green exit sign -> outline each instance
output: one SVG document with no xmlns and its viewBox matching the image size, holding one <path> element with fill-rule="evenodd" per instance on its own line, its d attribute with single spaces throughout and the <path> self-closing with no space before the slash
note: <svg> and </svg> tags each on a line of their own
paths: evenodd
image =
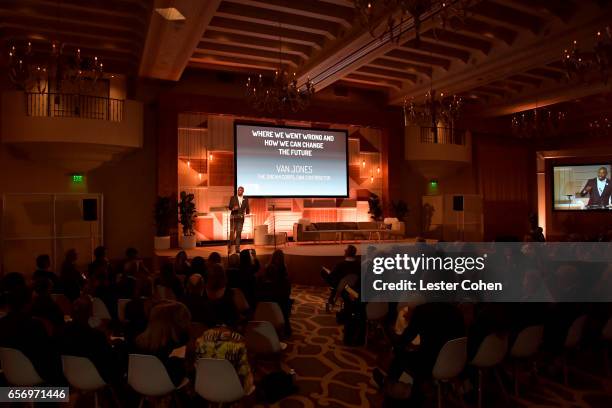
<svg viewBox="0 0 612 408">
<path fill-rule="evenodd" d="M 84 180 L 84 176 L 81 174 L 73 174 L 72 177 L 72 182 L 76 184 L 82 184 Z"/>
</svg>

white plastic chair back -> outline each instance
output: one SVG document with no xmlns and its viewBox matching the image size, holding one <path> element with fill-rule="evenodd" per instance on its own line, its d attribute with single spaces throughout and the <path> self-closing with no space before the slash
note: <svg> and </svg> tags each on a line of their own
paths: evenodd
<svg viewBox="0 0 612 408">
<path fill-rule="evenodd" d="M 120 322 L 126 322 L 126 315 L 125 317 L 127 303 L 128 304 L 131 300 L 132 299 L 118 299 L 117 308 L 117 312 L 118 318 Z"/>
<path fill-rule="evenodd" d="M 275 329 L 271 323 L 267 321 L 250 321 L 247 325 L 245 335 L 245 341 L 247 350 L 251 353 L 263 355 L 268 354 L 281 353 L 281 345 Z"/>
<path fill-rule="evenodd" d="M 535 325 L 527 327 L 520 331 L 510 350 L 511 357 L 518 358 L 527 358 L 536 354 L 540 347 L 543 341 L 544 327 L 543 325 Z"/>
<path fill-rule="evenodd" d="M 240 313 L 244 313 L 249 310 L 249 304 L 241 289 L 237 288 L 232 288 L 233 297 L 233 301 L 235 305 L 238 312 Z"/>
<path fill-rule="evenodd" d="M 111 316 L 104 302 L 100 298 L 94 297 L 92 300 L 92 317 L 102 320 L 110 320 Z"/>
<path fill-rule="evenodd" d="M 353 289 L 358 292 L 359 292 L 361 288 L 356 287 L 359 277 L 355 274 L 350 274 L 345 276 L 345 277 L 341 279 L 336 289 L 337 289 L 337 296 L 339 296 L 342 292 L 347 284 Z"/>
<path fill-rule="evenodd" d="M 137 354 L 130 354 L 128 368 L 128 384 L 137 392 L 142 395 L 153 397 L 157 397 L 169 394 L 176 388 L 172 382 L 163 364 L 156 356 Z"/>
<path fill-rule="evenodd" d="M 100 375 L 97 369 L 90 359 L 83 357 L 76 356 L 62 355 L 62 362 L 64 375 L 71 386 L 79 390 L 88 391 L 94 391 L 103 388 L 106 384 Z"/>
<path fill-rule="evenodd" d="M 19 350 L 11 348 L 0 348 L 0 363 L 6 379 L 9 384 L 17 386 L 32 386 L 40 384 L 44 382 L 37 372 L 31 361 Z"/>
<path fill-rule="evenodd" d="M 439 353 L 432 371 L 432 377 L 437 380 L 447 380 L 457 377 L 463 370 L 467 361 L 467 337 L 462 337 L 448 341 L 444 344 Z"/>
<path fill-rule="evenodd" d="M 258 302 L 254 315 L 253 320 L 260 321 L 267 321 L 271 323 L 276 328 L 282 327 L 285 323 L 283 315 L 279 305 L 274 302 Z"/>
<path fill-rule="evenodd" d="M 202 358 L 197 361 L 196 366 L 195 390 L 201 397 L 210 402 L 221 403 L 227 403 L 240 400 L 244 395 L 243 387 L 233 365 L 229 361 L 222 359 L 216 359 Z"/>
<path fill-rule="evenodd" d="M 387 316 L 389 307 L 387 302 L 369 302 L 366 306 L 366 310 L 367 320 L 370 321 L 382 320 Z"/>
<path fill-rule="evenodd" d="M 567 334 L 565 341 L 565 348 L 573 348 L 577 347 L 582 340 L 584 329 L 585 324 L 588 316 L 584 314 L 575 319 L 569 328 Z"/>
<path fill-rule="evenodd" d="M 508 350 L 508 335 L 501 335 L 493 333 L 486 336 L 480 345 L 476 354 L 470 364 L 479 368 L 485 368 L 492 367 L 500 363 L 505 356 Z"/>
<path fill-rule="evenodd" d="M 602 335 L 603 339 L 608 341 L 612 341 L 612 316 L 607 322 L 603 329 L 602 330 Z"/>
</svg>

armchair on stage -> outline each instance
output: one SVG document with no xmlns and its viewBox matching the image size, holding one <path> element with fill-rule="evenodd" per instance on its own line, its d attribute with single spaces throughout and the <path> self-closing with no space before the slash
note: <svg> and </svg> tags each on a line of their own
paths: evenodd
<svg viewBox="0 0 612 408">
<path fill-rule="evenodd" d="M 331 241 L 336 242 L 362 240 L 371 240 L 400 239 L 404 237 L 405 233 L 405 223 L 401 222 L 394 218 L 387 218 L 382 222 L 369 221 L 367 222 L 322 222 L 312 223 L 307 219 L 301 219 L 293 225 L 293 238 L 295 242 L 308 242 Z"/>
</svg>

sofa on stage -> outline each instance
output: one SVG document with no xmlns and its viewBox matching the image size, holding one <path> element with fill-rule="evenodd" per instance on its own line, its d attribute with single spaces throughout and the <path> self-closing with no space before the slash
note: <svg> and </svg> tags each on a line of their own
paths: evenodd
<svg viewBox="0 0 612 408">
<path fill-rule="evenodd" d="M 298 223 L 294 223 L 293 228 L 293 236 L 294 242 L 310 242 L 331 241 L 336 242 L 362 240 L 374 240 L 397 239 L 403 238 L 405 234 L 405 223 L 397 221 L 397 219 L 387 219 L 383 222 L 320 222 L 312 223 L 306 219 L 301 219 Z"/>
</svg>

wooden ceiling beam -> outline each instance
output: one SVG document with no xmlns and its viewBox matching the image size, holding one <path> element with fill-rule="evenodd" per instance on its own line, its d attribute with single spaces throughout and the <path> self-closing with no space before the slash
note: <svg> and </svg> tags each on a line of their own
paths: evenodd
<svg viewBox="0 0 612 408">
<path fill-rule="evenodd" d="M 404 43 L 401 48 L 414 52 L 428 54 L 444 58 L 452 58 L 457 59 L 465 63 L 469 62 L 470 53 L 464 50 L 442 45 L 427 41 L 422 40 L 417 44 L 416 40 L 413 39 Z"/>
<path fill-rule="evenodd" d="M 351 8 L 331 4 L 320 1 L 314 1 L 312 0 L 307 2 L 301 1 L 273 0 L 225 0 L 225 1 L 238 4 L 245 6 L 249 6 L 286 13 L 296 15 L 297 18 L 306 17 L 327 21 L 339 24 L 346 28 L 350 28 L 351 22 L 355 17 L 354 10 Z"/>
<path fill-rule="evenodd" d="M 475 34 L 480 37 L 481 36 L 488 39 L 498 40 L 502 41 L 508 45 L 512 45 L 518 34 L 517 30 L 512 30 L 507 28 L 470 18 L 466 18 L 464 23 L 458 31 L 459 32 L 467 34 Z"/>
<path fill-rule="evenodd" d="M 525 13 L 530 14 L 534 13 L 539 16 L 554 16 L 567 23 L 576 12 L 577 6 L 573 0 L 490 0 L 498 4 L 517 9 Z"/>
<path fill-rule="evenodd" d="M 400 90 L 402 86 L 402 81 L 396 81 L 385 79 L 381 79 L 379 80 L 365 76 L 357 74 L 349 74 L 342 79 L 350 82 L 358 82 L 366 84 L 370 84 L 382 86 L 388 88 L 394 88 L 392 89 Z"/>
<path fill-rule="evenodd" d="M 230 70 L 234 67 L 258 69 L 264 71 L 274 71 L 278 69 L 278 64 L 255 60 L 248 58 L 241 58 L 227 57 L 216 55 L 199 54 L 197 57 L 191 57 L 189 61 L 189 66 L 200 67 L 205 65 L 209 67 L 218 67 L 215 69 L 225 69 Z"/>
<path fill-rule="evenodd" d="M 166 20 L 156 12 L 152 13 L 139 70 L 139 76 L 177 81 L 179 80 L 196 46 L 202 37 L 204 32 L 222 0 L 193 1 L 189 0 L 174 0 L 171 5 L 178 9 L 187 18 L 179 23 Z M 163 0 L 155 0 L 154 7 L 164 7 L 168 4 Z"/>
<path fill-rule="evenodd" d="M 314 48 L 320 50 L 325 41 L 325 37 L 321 35 L 309 33 L 288 29 L 280 29 L 261 24 L 241 21 L 238 25 L 234 20 L 226 18 L 215 16 L 209 24 L 209 28 L 218 32 L 232 33 L 254 37 L 278 41 L 279 37 L 282 37 L 283 42 L 306 45 Z"/>
<path fill-rule="evenodd" d="M 564 77 L 563 73 L 556 70 L 548 69 L 544 67 L 538 67 L 540 68 L 535 68 L 528 71 L 525 73 L 532 75 L 542 78 L 554 80 L 559 80 Z"/>
<path fill-rule="evenodd" d="M 408 81 L 414 83 L 417 79 L 417 75 L 409 73 L 383 69 L 369 66 L 364 66 L 355 71 L 355 73 L 367 76 L 380 77 L 378 78 L 396 79 L 402 81 Z"/>
<path fill-rule="evenodd" d="M 450 67 L 451 61 L 445 58 L 435 57 L 428 55 L 421 54 L 398 48 L 391 51 L 384 55 L 387 58 L 419 64 L 440 67 L 446 70 Z"/>
<path fill-rule="evenodd" d="M 439 41 L 451 45 L 461 46 L 473 50 L 479 51 L 486 55 L 488 55 L 492 47 L 491 41 L 476 38 L 452 31 L 442 29 L 428 30 L 422 34 L 422 37 L 432 39 L 435 41 Z"/>
<path fill-rule="evenodd" d="M 534 15 L 503 4 L 494 3 L 490 1 L 482 1 L 470 8 L 470 14 L 476 19 L 482 19 L 488 22 L 492 23 L 496 22 L 510 28 L 519 28 L 529 30 L 535 34 L 537 34 L 543 26 L 544 20 L 539 17 Z"/>
<path fill-rule="evenodd" d="M 519 75 L 513 75 L 504 79 L 505 81 L 512 82 L 535 87 L 539 86 L 542 82 L 542 78 L 536 78 L 534 77 L 521 74 L 517 74 Z"/>
<path fill-rule="evenodd" d="M 225 2 L 221 2 L 215 15 L 235 20 L 237 25 L 243 21 L 271 26 L 280 29 L 290 29 L 322 35 L 331 40 L 335 39 L 339 32 L 337 24 L 332 23 L 308 17 L 297 17 L 291 14 L 268 10 Z"/>
<path fill-rule="evenodd" d="M 252 48 L 278 52 L 281 45 L 278 41 L 268 39 L 254 38 L 249 36 L 230 33 L 224 33 L 208 29 L 204 34 L 202 41 L 221 44 L 226 44 L 238 46 L 243 46 L 246 44 Z M 311 47 L 304 45 L 283 42 L 281 50 L 285 54 L 294 54 L 299 56 L 304 59 L 308 58 L 312 51 Z"/>
<path fill-rule="evenodd" d="M 381 57 L 367 64 L 366 66 L 369 66 L 403 72 L 411 72 L 431 78 L 432 73 L 432 68 L 427 66 L 422 66 L 385 58 Z"/>
<path fill-rule="evenodd" d="M 194 51 L 193 55 L 195 58 L 199 54 L 204 53 L 212 55 L 232 56 L 241 57 L 245 57 L 257 60 L 272 62 L 272 63 L 282 61 L 282 63 L 295 68 L 301 63 L 301 59 L 298 55 L 280 54 L 276 51 L 268 51 L 252 48 L 247 44 L 240 46 L 216 43 L 209 43 L 201 42 Z"/>
</svg>

